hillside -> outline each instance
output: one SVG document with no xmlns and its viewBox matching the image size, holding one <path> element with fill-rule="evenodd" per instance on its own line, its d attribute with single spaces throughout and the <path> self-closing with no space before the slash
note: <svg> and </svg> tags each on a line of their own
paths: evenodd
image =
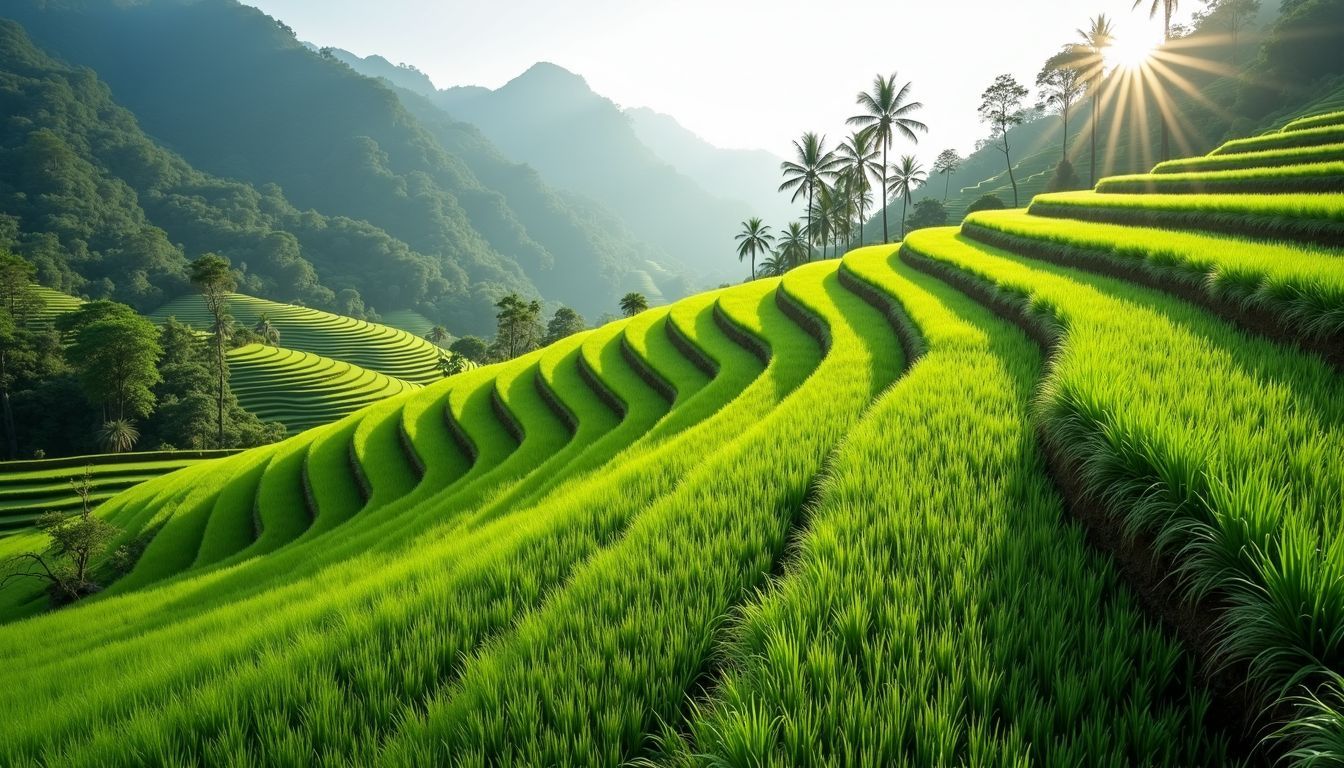
<svg viewBox="0 0 1344 768">
<path fill-rule="evenodd" d="M 686 266 L 710 279 L 732 271 L 732 238 L 740 221 L 752 214 L 747 204 L 718 198 L 718 190 L 708 191 L 653 152 L 639 138 L 628 116 L 613 102 L 593 92 L 582 77 L 550 63 L 539 63 L 498 89 L 446 89 L 432 97 L 445 112 L 475 125 L 509 157 L 529 164 L 555 185 L 592 198 L 617 214 L 636 235 L 680 256 Z"/>
<path fill-rule="evenodd" d="M 1344 264 L 1338 249 L 1344 196 L 1291 194 L 1294 165 L 1256 166 L 1257 153 L 1322 145 L 1344 116 L 1326 116 L 1222 147 L 1201 164 L 1243 159 L 1274 191 L 1070 193 L 1039 198 L 1029 211 L 993 212 L 752 283 L 692 297 L 388 400 L 290 440 L 141 485 L 101 508 L 126 541 L 153 532 L 132 571 L 85 604 L 0 627 L 11 683 L 0 691 L 0 754 L 53 764 L 289 760 L 388 765 L 661 763 L 806 765 L 851 759 L 883 764 L 1211 765 L 1265 759 L 1256 742 L 1286 724 L 1269 750 L 1338 759 L 1344 626 L 1339 510 L 1344 509 Z"/>
<path fill-rule="evenodd" d="M 439 348 L 419 335 L 385 325 L 299 306 L 279 303 L 239 294 L 229 296 L 228 307 L 238 326 L 254 328 L 264 315 L 279 333 L 280 346 L 354 364 L 390 376 L 421 384 L 437 381 L 442 377 L 436 368 L 440 353 Z M 187 294 L 158 308 L 149 316 L 160 323 L 172 317 L 199 330 L 209 329 L 212 323 L 200 294 Z"/>
<path fill-rule="evenodd" d="M 518 188 L 537 194 L 537 183 L 500 191 L 482 182 L 462 158 L 448 151 L 401 104 L 391 89 L 301 45 L 287 28 L 256 10 L 228 0 L 197 2 L 166 0 L 127 4 L 104 0 L 55 5 L 24 0 L 7 9 L 44 48 L 74 63 L 91 67 L 148 132 L 202 171 L 243 182 L 342 223 L 357 222 L 389 237 L 391 243 L 354 249 L 333 232 L 322 247 L 304 248 L 327 287 L 358 291 L 365 304 L 377 309 L 416 309 L 460 333 L 488 330 L 493 300 L 502 289 L 537 295 L 539 285 L 549 286 L 543 298 L 570 304 L 594 315 L 613 304 L 622 274 L 645 266 L 624 247 L 631 239 L 608 233 L 584 211 L 556 205 L 546 221 L 509 206 Z M 269 289 L 268 294 L 322 306 L 333 304 Z M 571 272 L 595 273 L 603 279 L 581 283 L 567 276 Z M 671 259 L 665 268 L 674 272 L 679 265 Z"/>
</svg>

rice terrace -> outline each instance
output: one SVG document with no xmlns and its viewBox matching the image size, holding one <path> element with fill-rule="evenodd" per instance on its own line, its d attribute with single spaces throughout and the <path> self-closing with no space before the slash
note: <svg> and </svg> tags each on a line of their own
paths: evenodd
<svg viewBox="0 0 1344 768">
<path fill-rule="evenodd" d="M 856 0 L 828 4 L 478 4 L 287 0 L 9 0 L 0 10 L 0 758 L 2 766 L 1344 766 L 1344 56 L 1344 0 L 957 0 L 938 7 Z"/>
</svg>

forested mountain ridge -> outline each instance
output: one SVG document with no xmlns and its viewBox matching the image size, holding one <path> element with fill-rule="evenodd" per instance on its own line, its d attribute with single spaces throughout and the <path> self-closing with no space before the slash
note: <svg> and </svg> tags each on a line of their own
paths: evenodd
<svg viewBox="0 0 1344 768">
<path fill-rule="evenodd" d="M 732 237 L 739 222 L 753 213 L 751 206 L 715 189 L 706 189 L 641 142 L 629 116 L 616 103 L 594 92 L 580 75 L 543 61 L 497 89 L 457 87 L 425 94 L 451 116 L 475 125 L 507 156 L 535 167 L 550 184 L 587 196 L 610 209 L 641 239 L 659 244 L 692 270 L 713 275 L 729 273 L 732 263 Z"/>
<path fill-rule="evenodd" d="M 282 23 L 231 0 L 206 0 L 192 3 L 158 0 L 129 5 L 100 0 L 60 5 L 23 0 L 5 12 L 21 21 L 38 44 L 59 56 L 94 69 L 148 132 L 202 170 L 263 186 L 275 183 L 296 207 L 368 223 L 405 245 L 400 270 L 374 251 L 345 264 L 364 302 L 378 309 L 416 307 L 458 332 L 481 332 L 492 326 L 493 301 L 507 290 L 542 296 L 593 313 L 611 306 L 627 271 L 645 266 L 631 248 L 565 244 L 552 249 L 510 205 L 506 195 L 483 184 L 462 160 L 443 148 L 388 87 L 302 45 Z M 568 280 L 564 291 L 558 273 L 586 272 L 587 280 Z M 559 253 L 591 255 L 593 260 L 568 264 Z"/>
</svg>

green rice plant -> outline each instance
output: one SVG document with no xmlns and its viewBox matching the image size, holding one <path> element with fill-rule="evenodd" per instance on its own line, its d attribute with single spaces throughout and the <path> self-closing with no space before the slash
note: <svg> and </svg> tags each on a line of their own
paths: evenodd
<svg viewBox="0 0 1344 768">
<path fill-rule="evenodd" d="M 1172 160 L 1160 163 L 1153 168 L 1153 174 L 1174 174 L 1196 172 L 1241 170 L 1246 169 L 1263 169 L 1319 163 L 1336 162 L 1344 159 L 1344 143 L 1326 145 L 1243 153 L 1228 155 L 1214 155 Z"/>
<path fill-rule="evenodd" d="M 1344 125 L 1331 124 L 1312 128 L 1272 133 L 1257 137 L 1229 141 L 1213 151 L 1211 155 L 1227 155 L 1271 150 L 1332 144 L 1344 142 Z"/>
<path fill-rule="evenodd" d="M 1344 248 L 1344 196 L 1336 194 L 1299 194 L 1247 195 L 1231 194 L 1173 195 L 1157 194 L 1139 195 L 1069 192 L 1036 196 L 1029 209 L 1031 215 L 1078 219 L 1119 225 L 1171 229 L 1189 229 L 1223 233 L 1255 238 L 1288 240 L 1333 248 Z"/>
<path fill-rule="evenodd" d="M 1234 169 L 1204 170 L 1115 176 L 1100 180 L 1095 190 L 1100 193 L 1133 194 L 1208 194 L 1231 193 L 1266 194 L 1289 193 L 1331 193 L 1344 192 L 1344 160 L 1336 160 L 1269 167 L 1258 166 Z"/>
<path fill-rule="evenodd" d="M 503 584 L 500 578 L 512 574 L 527 578 L 525 583 L 533 585 L 529 593 L 535 600 L 544 582 L 537 584 L 543 562 L 562 569 L 564 564 L 573 560 L 556 549 L 566 541 L 554 528 L 568 520 L 598 519 L 623 509 L 612 522 L 635 513 L 647 503 L 635 490 L 645 488 L 653 479 L 660 479 L 661 487 L 667 487 L 685 474 L 685 468 L 697 458 L 683 446 L 670 444 L 660 448 L 646 459 L 634 462 L 611 477 L 594 477 L 586 481 L 587 491 L 569 496 L 564 503 L 567 513 L 550 515 L 519 513 L 507 519 L 485 525 L 478 535 L 434 540 L 430 548 L 444 553 L 434 557 L 424 550 L 414 550 L 424 558 L 400 558 L 383 562 L 379 568 L 367 568 L 369 556 L 342 565 L 344 575 L 333 580 L 323 579 L 322 584 L 340 584 L 349 589 L 367 582 L 401 585 L 390 598 L 386 589 L 370 593 L 378 595 L 380 610 L 394 612 L 396 619 L 387 626 L 405 628 L 405 614 L 394 611 L 397 601 L 408 585 L 423 586 L 427 592 L 413 596 L 422 604 L 426 601 L 452 610 L 447 616 L 440 611 L 417 611 L 426 618 L 442 618 L 450 623 L 427 637 L 402 631 L 393 632 L 387 642 L 408 642 L 407 649 L 444 648 L 443 663 L 455 663 L 458 654 L 451 649 L 449 639 L 483 622 L 487 628 L 497 621 L 507 619 L 509 614 L 485 609 L 471 600 L 474 591 L 440 584 L 444 578 L 467 578 L 454 575 L 464 568 L 475 569 L 473 578 L 486 578 L 489 584 Z M 741 428 L 733 424 L 751 423 L 768 403 L 772 391 L 776 391 L 778 380 L 773 376 L 762 380 L 751 399 L 717 413 L 713 418 L 729 435 Z M 255 687 L 237 687 L 251 680 L 281 681 L 276 686 L 299 682 L 303 685 L 321 686 L 327 679 L 304 674 L 295 680 L 266 672 L 262 678 L 239 672 L 220 679 L 219 685 L 234 691 L 255 691 Z M 173 722 L 172 713 L 185 705 L 179 703 L 167 708 L 144 707 L 146 718 L 141 722 L 146 730 L 162 734 L 164 726 Z M 322 637 L 333 639 L 330 645 L 332 652 L 340 651 L 347 637 L 380 638 L 386 635 L 382 632 L 371 632 L 365 623 L 350 628 L 358 634 L 347 636 L 329 625 Z M 130 730 L 107 731 L 102 735 L 122 746 L 116 749 L 143 749 L 145 743 L 158 743 L 152 733 L 146 737 L 148 742 L 140 742 L 135 727 Z M 86 712 L 100 700 L 112 705 L 123 700 L 129 680 L 119 680 L 108 687 L 121 689 L 121 694 L 92 695 L 82 700 L 81 711 Z M 292 614 L 250 610 L 256 605 L 247 607 L 247 615 L 265 617 L 261 627 L 249 625 L 247 634 L 254 634 L 277 622 L 289 623 Z M 202 627 L 189 621 L 166 627 L 164 631 L 174 634 L 189 632 L 191 637 L 201 637 Z M 288 585 L 274 591 L 283 593 L 279 598 L 294 601 L 298 595 L 315 594 L 301 585 Z M 516 549 L 525 538 L 545 545 L 544 551 L 523 558 Z M 380 652 L 359 658 L 380 669 L 387 669 L 386 659 L 395 657 Z M 267 706 L 302 707 L 303 699 L 296 694 L 294 698 L 273 701 Z M 265 708 L 266 702 L 253 696 L 250 705 L 240 702 L 234 712 L 244 711 L 248 706 Z M 54 726 L 52 717 L 42 724 L 41 731 L 49 735 L 54 732 L 68 732 Z M 620 487 L 615 492 L 604 495 L 594 491 L 614 482 Z M 499 560 L 488 559 L 485 553 L 492 549 L 505 550 Z M 90 722 L 67 711 L 64 722 Z M 210 728 L 209 719 L 191 719 L 201 728 Z M 278 657 L 264 654 L 261 660 L 271 663 L 281 663 Z M 187 669 L 182 674 L 198 676 L 209 671 Z M 101 755 L 95 763 L 109 754 L 92 747 L 91 755 Z M 196 706 L 204 706 L 203 692 L 193 699 Z M 141 641 L 151 646 L 162 642 L 162 637 Z M 213 637 L 211 648 L 217 650 L 223 637 Z M 240 639 L 245 647 L 257 648 L 255 641 L 248 643 L 245 637 Z M 456 595 L 455 601 L 445 603 L 442 597 L 446 594 Z M 316 592 L 325 599 L 333 596 L 328 590 Z M 444 563 L 457 563 L 461 566 L 444 570 Z M 433 680 L 432 668 L 426 668 L 431 673 L 422 683 Z M 654 472 L 655 467 L 668 462 L 672 463 Z M 100 645 L 94 653 L 108 653 Z M 146 660 L 150 665 L 163 664 L 164 659 L 157 662 Z M 391 700 L 415 703 L 395 696 Z M 228 636 L 232 644 L 237 628 Z M 407 567 L 422 575 L 413 577 Z M 295 658 L 287 657 L 287 663 L 295 663 Z M 12 744 L 24 740 L 16 736 Z M 125 711 L 120 707 L 107 712 Z M 377 739 L 360 743 L 375 744 Z M 463 557 L 468 552 L 474 553 L 472 557 Z M 460 628 L 450 633 L 448 627 Z M 38 688 L 48 687 L 48 680 Z M 298 606 L 286 602 L 292 609 Z M 416 668 L 408 664 L 405 669 Z M 188 659 L 176 659 L 180 663 Z"/>
<path fill-rule="evenodd" d="M 875 394 L 895 377 L 901 363 L 900 351 L 883 316 L 839 286 L 832 261 L 793 270 L 775 293 L 779 305 L 825 344 L 826 354 L 811 376 L 763 420 L 702 461 L 677 490 L 638 518 L 620 543 L 588 561 L 542 609 L 524 618 L 516 629 L 472 658 L 457 686 L 429 704 L 423 722 L 403 727 L 380 760 L 393 764 L 425 764 L 448 760 L 518 762 L 536 764 L 614 763 L 632 756 L 656 718 L 674 716 L 693 679 L 707 663 L 719 618 L 765 575 L 781 557 L 797 515 L 829 452 Z"/>
<path fill-rule="evenodd" d="M 1179 647 L 1141 614 L 1105 560 L 1091 554 L 1077 525 L 1060 525 L 1061 506 L 1046 476 L 1029 417 L 1031 395 L 1041 371 L 1041 356 L 1027 337 L 955 291 L 894 261 L 893 248 L 881 246 L 848 254 L 840 269 L 895 306 L 894 313 L 927 350 L 850 431 L 833 463 L 797 555 L 774 586 L 744 607 L 734 624 L 721 677 L 692 711 L 684 736 L 668 734 L 660 762 L 720 765 L 1013 765 L 1026 761 L 1044 765 L 1225 764 L 1224 743 L 1210 737 L 1197 706 L 1207 694 L 1182 687 L 1190 672 Z"/>
<path fill-rule="evenodd" d="M 1281 131 L 1289 132 L 1344 125 L 1344 111 L 1336 111 L 1328 113 L 1299 118 L 1287 124 Z"/>
<path fill-rule="evenodd" d="M 1160 550 L 1173 558 L 1180 585 L 1192 599 L 1216 600 L 1223 608 L 1216 630 L 1220 658 L 1247 665 L 1250 689 L 1264 696 L 1268 707 L 1344 663 L 1344 556 L 1338 536 L 1344 504 L 1344 435 L 1344 391 L 1337 376 L 1317 360 L 1247 336 L 1176 299 L 1109 278 L 1023 260 L 1010 253 L 975 243 L 951 230 L 927 230 L 910 236 L 902 256 L 937 274 L 957 274 L 985 286 L 1056 340 L 1057 349 L 1034 410 L 1048 446 L 1075 467 L 1085 488 L 1122 518 L 1130 532 L 1150 534 Z"/>
<path fill-rule="evenodd" d="M 1013 211 L 974 213 L 964 224 L 963 233 L 972 238 L 1059 260 L 1140 269 L 1160 280 L 1167 280 L 1206 294 L 1211 302 L 1222 301 L 1267 312 L 1280 320 L 1288 336 L 1306 339 L 1328 339 L 1344 345 L 1344 260 L 1333 252 L 1282 244 L 1263 244 L 1208 235 L 1044 218 Z"/>
</svg>

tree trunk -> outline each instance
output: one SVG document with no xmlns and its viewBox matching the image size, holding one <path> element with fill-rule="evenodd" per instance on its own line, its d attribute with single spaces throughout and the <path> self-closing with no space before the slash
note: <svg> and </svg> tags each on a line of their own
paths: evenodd
<svg viewBox="0 0 1344 768">
<path fill-rule="evenodd" d="M 908 188 L 903 196 L 903 199 L 901 229 L 901 239 L 903 242 L 906 232 L 906 217 L 908 201 Z"/>
<path fill-rule="evenodd" d="M 945 193 L 943 202 L 946 203 L 950 190 L 950 171 L 944 171 L 945 181 Z"/>
<path fill-rule="evenodd" d="M 3 410 L 3 426 L 5 434 L 5 458 L 14 460 L 17 456 L 17 442 L 7 375 L 7 369 L 8 357 L 7 352 L 0 352 L 0 406 Z"/>
<path fill-rule="evenodd" d="M 753 249 L 751 253 L 751 278 L 753 281 L 756 279 L 755 258 L 755 250 Z"/>
<path fill-rule="evenodd" d="M 218 381 L 217 404 L 217 448 L 224 448 L 224 418 L 225 384 L 224 355 L 222 334 L 217 333 L 216 348 L 216 359 Z"/>
<path fill-rule="evenodd" d="M 888 208 L 888 181 L 887 172 L 888 146 L 891 140 L 887 139 L 883 144 L 883 148 L 882 197 L 883 219 L 883 245 L 889 243 L 888 222 L 887 210 Z"/>
<path fill-rule="evenodd" d="M 1096 90 L 1096 82 L 1094 77 L 1092 100 L 1091 131 L 1090 181 L 1090 187 L 1095 189 L 1096 183 L 1096 167 L 1097 163 L 1096 148 L 1096 138 L 1097 124 L 1100 118 L 1098 102 L 1098 96 Z"/>
<path fill-rule="evenodd" d="M 1062 157 L 1061 163 L 1067 162 L 1067 157 L 1069 133 L 1068 134 L 1069 113 L 1068 115 L 1069 108 L 1066 103 L 1063 108 L 1063 125 L 1064 131 Z"/>
<path fill-rule="evenodd" d="M 807 225 L 806 240 L 808 248 L 807 259 L 807 263 L 810 263 L 812 259 L 812 238 L 814 234 L 812 227 L 813 195 L 813 184 L 809 179 L 808 186 Z"/>
<path fill-rule="evenodd" d="M 1005 158 L 1013 191 L 1014 201 L 1014 208 L 1018 208 L 1019 204 L 1018 189 L 1016 183 L 1011 160 L 1008 136 L 1008 127 L 1005 123 L 1003 127 L 1004 136 L 1003 137 Z"/>
</svg>

